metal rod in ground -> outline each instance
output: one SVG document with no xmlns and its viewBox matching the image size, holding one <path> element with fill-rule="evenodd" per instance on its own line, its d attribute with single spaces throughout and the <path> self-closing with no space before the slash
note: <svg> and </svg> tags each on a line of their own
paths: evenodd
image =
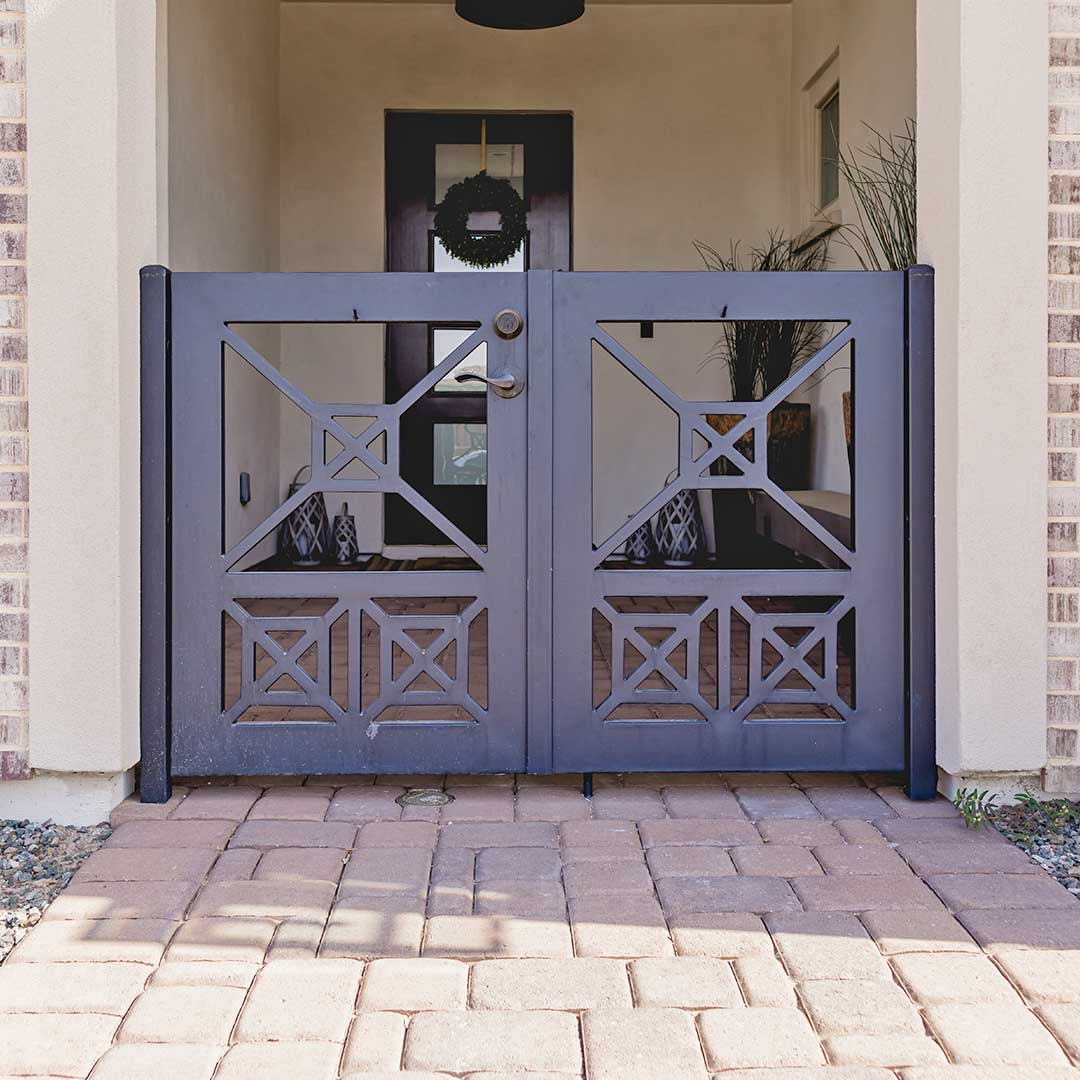
<svg viewBox="0 0 1080 1080">
<path fill-rule="evenodd" d="M 582 786 L 583 796 L 586 798 L 591 798 L 593 794 L 593 773 L 582 773 Z"/>
</svg>

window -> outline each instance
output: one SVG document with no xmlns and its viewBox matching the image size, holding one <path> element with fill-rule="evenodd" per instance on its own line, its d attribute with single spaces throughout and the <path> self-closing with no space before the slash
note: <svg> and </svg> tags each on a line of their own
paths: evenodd
<svg viewBox="0 0 1080 1080">
<path fill-rule="evenodd" d="M 840 117 L 840 94 L 837 88 L 818 108 L 819 130 L 818 144 L 819 148 L 819 199 L 820 207 L 824 208 L 836 201 L 839 195 Z"/>
</svg>

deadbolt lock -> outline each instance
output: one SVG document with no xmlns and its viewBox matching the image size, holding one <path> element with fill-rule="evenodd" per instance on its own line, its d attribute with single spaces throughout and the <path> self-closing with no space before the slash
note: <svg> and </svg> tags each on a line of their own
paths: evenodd
<svg viewBox="0 0 1080 1080">
<path fill-rule="evenodd" d="M 524 318 L 517 310 L 507 308 L 501 311 L 494 318 L 494 329 L 501 338 L 511 340 L 519 336 L 524 326 Z"/>
</svg>

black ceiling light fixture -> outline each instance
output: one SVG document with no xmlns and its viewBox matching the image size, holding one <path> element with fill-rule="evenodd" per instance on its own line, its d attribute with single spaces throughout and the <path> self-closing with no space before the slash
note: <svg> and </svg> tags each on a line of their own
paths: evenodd
<svg viewBox="0 0 1080 1080">
<path fill-rule="evenodd" d="M 457 14 L 469 22 L 490 28 L 524 30 L 550 28 L 572 22 L 584 14 L 585 0 L 455 0 Z"/>
</svg>

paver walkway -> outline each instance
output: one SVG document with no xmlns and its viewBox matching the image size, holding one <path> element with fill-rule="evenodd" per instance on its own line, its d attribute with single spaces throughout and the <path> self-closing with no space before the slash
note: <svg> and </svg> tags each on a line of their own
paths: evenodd
<svg viewBox="0 0 1080 1080">
<path fill-rule="evenodd" d="M 114 814 L 115 831 L 0 969 L 0 1074 L 123 1080 L 314 1080 L 454 1077 L 616 1080 L 1000 1080 L 1080 1079 L 1080 904 L 992 829 L 972 833 L 947 803 L 910 804 L 889 777 L 806 774 L 652 775 L 597 777 L 595 797 L 583 800 L 576 777 L 323 778 L 191 784 L 163 808 L 127 801 Z M 441 810 L 397 805 L 405 785 L 445 786 L 456 800 Z"/>
</svg>

